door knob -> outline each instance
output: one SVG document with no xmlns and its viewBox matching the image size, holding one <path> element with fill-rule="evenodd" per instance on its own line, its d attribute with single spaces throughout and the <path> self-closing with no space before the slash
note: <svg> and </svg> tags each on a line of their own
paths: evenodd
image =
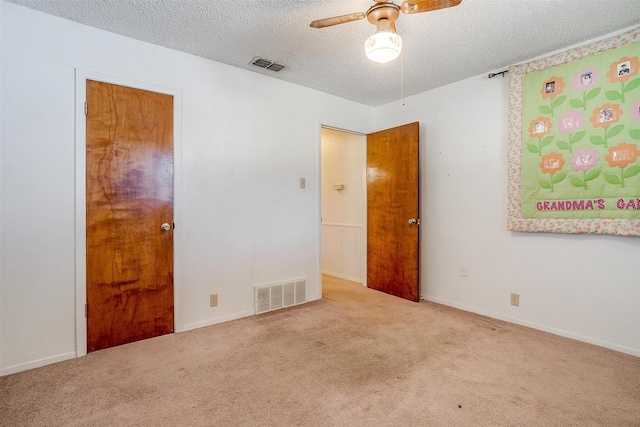
<svg viewBox="0 0 640 427">
<path fill-rule="evenodd" d="M 412 218 L 408 220 L 408 224 L 413 225 L 420 225 L 420 220 L 418 219 Z"/>
<path fill-rule="evenodd" d="M 164 231 L 169 231 L 171 229 L 171 225 L 167 223 L 163 223 L 161 226 L 161 230 Z"/>
</svg>

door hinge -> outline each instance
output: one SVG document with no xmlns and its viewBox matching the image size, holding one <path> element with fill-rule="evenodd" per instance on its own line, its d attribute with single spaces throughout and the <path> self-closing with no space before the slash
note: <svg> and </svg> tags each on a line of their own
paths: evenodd
<svg viewBox="0 0 640 427">
<path fill-rule="evenodd" d="M 85 116 L 87 116 L 88 112 L 87 102 L 85 100 L 84 107 L 84 112 Z"/>
<path fill-rule="evenodd" d="M 88 303 L 85 303 L 84 309 L 85 313 L 85 318 L 89 317 L 88 316 Z"/>
</svg>

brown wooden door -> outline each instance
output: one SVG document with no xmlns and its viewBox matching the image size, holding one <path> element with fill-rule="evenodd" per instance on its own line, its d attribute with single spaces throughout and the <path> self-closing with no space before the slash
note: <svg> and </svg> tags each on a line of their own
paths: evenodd
<svg viewBox="0 0 640 427">
<path fill-rule="evenodd" d="M 87 209 L 86 249 L 87 257 L 87 343 L 89 352 L 173 332 L 174 325 L 173 282 L 173 231 L 172 223 L 173 185 L 173 97 L 161 94 L 94 81 L 87 81 L 86 199 Z M 166 232 L 161 229 L 163 222 L 172 225 Z"/>
<path fill-rule="evenodd" d="M 406 125 L 370 134 L 367 139 L 367 286 L 377 290 L 413 301 L 419 301 L 419 122 Z"/>
</svg>

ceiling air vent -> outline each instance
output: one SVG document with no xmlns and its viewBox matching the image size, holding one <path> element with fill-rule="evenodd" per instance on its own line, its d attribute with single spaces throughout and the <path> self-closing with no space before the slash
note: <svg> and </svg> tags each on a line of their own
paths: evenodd
<svg viewBox="0 0 640 427">
<path fill-rule="evenodd" d="M 263 68 L 276 72 L 278 72 L 286 68 L 286 66 L 282 65 L 266 59 L 259 57 L 255 57 L 250 63 L 250 64 Z"/>
</svg>

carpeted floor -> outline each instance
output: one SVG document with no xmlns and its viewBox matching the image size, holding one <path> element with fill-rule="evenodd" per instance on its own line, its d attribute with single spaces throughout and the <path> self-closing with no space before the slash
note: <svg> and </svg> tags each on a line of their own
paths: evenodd
<svg viewBox="0 0 640 427">
<path fill-rule="evenodd" d="M 165 336 L 88 354 L 88 356 L 0 378 L 0 426 L 612 426 L 640 426 L 640 358 L 435 304 L 409 302 L 365 288 L 361 285 L 325 276 L 323 299 L 304 305 L 187 332 Z"/>
</svg>

